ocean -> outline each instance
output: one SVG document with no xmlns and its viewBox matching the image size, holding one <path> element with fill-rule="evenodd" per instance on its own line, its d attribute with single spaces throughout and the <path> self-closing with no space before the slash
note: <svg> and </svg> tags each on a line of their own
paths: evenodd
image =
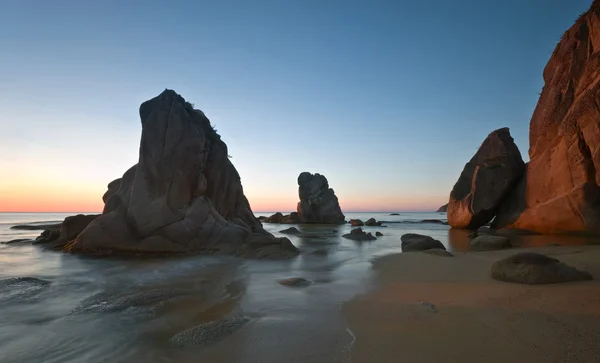
<svg viewBox="0 0 600 363">
<path fill-rule="evenodd" d="M 408 232 L 427 234 L 441 241 L 451 250 L 455 248 L 447 225 L 420 222 L 427 219 L 446 220 L 445 213 L 347 213 L 346 218 L 368 219 L 372 217 L 385 222 L 383 227 L 362 227 L 371 232 L 380 231 L 385 235 L 372 242 L 357 242 L 340 237 L 351 230 L 351 226 L 297 226 L 304 231 L 336 230 L 334 238 L 316 239 L 287 236 L 303 253 L 295 259 L 283 261 L 243 260 L 231 257 L 197 256 L 180 256 L 164 258 L 96 258 L 59 253 L 28 244 L 0 244 L 0 350 L 2 363 L 138 362 L 336 362 L 347 361 L 354 339 L 340 311 L 341 304 L 372 287 L 374 273 L 370 261 L 377 256 L 400 252 L 400 236 Z M 60 221 L 72 213 L 0 213 L 0 242 L 21 238 L 35 238 L 42 230 L 16 230 L 9 227 L 19 224 L 48 224 Z M 280 285 L 277 280 L 300 276 L 312 282 L 308 287 L 294 288 Z M 276 235 L 290 225 L 263 224 L 266 229 Z M 193 328 L 211 321 L 217 321 L 209 331 L 198 331 Z M 233 315 L 241 328 L 229 320 Z"/>
</svg>

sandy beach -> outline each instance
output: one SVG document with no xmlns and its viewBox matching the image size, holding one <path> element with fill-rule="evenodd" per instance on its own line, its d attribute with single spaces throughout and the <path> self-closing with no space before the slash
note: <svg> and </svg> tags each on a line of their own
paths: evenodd
<svg viewBox="0 0 600 363">
<path fill-rule="evenodd" d="M 351 355 L 351 362 L 600 362 L 600 266 L 600 246 L 566 246 L 522 249 L 517 250 L 540 252 L 580 269 L 590 272 L 595 277 L 594 281 L 536 286 L 512 284 L 494 281 L 489 276 L 492 262 L 517 252 L 513 249 L 488 252 L 457 252 L 454 257 L 442 257 L 419 253 L 409 253 L 390 255 L 374 260 L 373 267 L 377 276 L 378 286 L 371 292 L 358 297 L 343 305 L 343 312 L 349 327 L 356 338 Z"/>
</svg>

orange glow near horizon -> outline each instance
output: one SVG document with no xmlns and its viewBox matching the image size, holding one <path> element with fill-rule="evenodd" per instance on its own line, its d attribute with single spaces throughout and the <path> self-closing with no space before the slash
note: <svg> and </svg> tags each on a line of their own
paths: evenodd
<svg viewBox="0 0 600 363">
<path fill-rule="evenodd" d="M 101 212 L 103 208 L 102 196 L 106 190 L 104 183 L 93 185 L 68 186 L 54 183 L 39 184 L 39 181 L 24 181 L 26 182 L 8 184 L 0 182 L 0 212 Z M 360 199 L 347 199 L 339 197 L 340 204 L 343 211 L 385 212 L 390 211 L 434 211 L 447 202 L 447 198 L 443 196 L 417 195 L 394 195 L 390 196 L 368 195 L 362 195 Z M 253 212 L 288 212 L 295 211 L 298 202 L 297 195 L 263 195 L 247 190 L 247 196 Z"/>
</svg>

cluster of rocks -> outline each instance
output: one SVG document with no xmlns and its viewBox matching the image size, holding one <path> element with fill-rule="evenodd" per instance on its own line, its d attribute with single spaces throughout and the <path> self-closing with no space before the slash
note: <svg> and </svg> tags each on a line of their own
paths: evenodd
<svg viewBox="0 0 600 363">
<path fill-rule="evenodd" d="M 557 45 L 543 73 L 545 83 L 530 123 L 530 135 L 529 162 L 525 163 L 507 128 L 496 130 L 488 136 L 472 159 L 468 162 L 451 192 L 448 208 L 448 219 L 452 227 L 475 229 L 493 220 L 492 226 L 496 228 L 517 228 L 543 233 L 583 232 L 596 234 L 600 233 L 600 152 L 600 139 L 598 133 L 599 108 L 594 106 L 600 94 L 600 64 L 597 60 L 600 50 L 595 41 L 600 34 L 600 4 L 596 0 L 589 10 L 580 16 L 574 25 L 566 31 Z"/>
<path fill-rule="evenodd" d="M 368 226 L 372 227 L 377 226 L 382 226 L 382 222 L 378 221 L 374 218 L 370 218 L 365 222 L 359 219 L 350 219 L 349 223 L 350 223 L 351 226 L 357 226 L 355 227 L 362 226 Z"/>
</svg>

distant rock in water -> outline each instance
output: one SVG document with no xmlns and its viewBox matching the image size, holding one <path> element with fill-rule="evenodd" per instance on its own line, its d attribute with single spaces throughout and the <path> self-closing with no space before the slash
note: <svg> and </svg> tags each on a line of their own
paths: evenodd
<svg viewBox="0 0 600 363">
<path fill-rule="evenodd" d="M 502 128 L 489 134 L 473 157 L 465 166 L 458 180 L 451 191 L 447 212 L 448 223 L 454 228 L 476 229 L 492 220 L 501 203 L 508 193 L 521 178 L 525 170 L 525 166 L 520 153 L 510 133 L 508 128 Z"/>
<path fill-rule="evenodd" d="M 297 212 L 293 212 L 288 215 L 285 215 L 280 212 L 278 212 L 268 217 L 263 217 L 262 220 L 264 223 L 287 224 L 296 224 L 300 223 L 300 220 Z"/>
<path fill-rule="evenodd" d="M 376 237 L 380 237 L 384 235 L 380 232 L 378 230 L 375 234 Z"/>
<path fill-rule="evenodd" d="M 60 227 L 60 223 L 53 223 L 51 224 L 24 224 L 11 226 L 10 229 L 19 230 L 45 230 L 51 228 Z"/>
<path fill-rule="evenodd" d="M 382 222 L 375 221 L 377 220 L 373 218 L 371 218 L 365 222 L 365 226 L 381 226 Z"/>
<path fill-rule="evenodd" d="M 397 216 L 401 214 L 397 213 L 391 213 L 388 215 L 393 216 Z"/>
<path fill-rule="evenodd" d="M 448 206 L 448 204 L 446 204 L 442 206 L 435 212 L 438 212 L 442 213 L 447 212 Z"/>
<path fill-rule="evenodd" d="M 442 221 L 443 220 L 429 219 L 424 219 L 426 220 L 421 220 L 420 223 L 428 223 L 435 224 L 448 225 L 448 222 Z"/>
<path fill-rule="evenodd" d="M 263 222 L 268 223 L 276 223 L 278 224 L 282 222 L 284 216 L 281 212 L 277 212 L 272 215 L 268 217 L 265 218 Z"/>
<path fill-rule="evenodd" d="M 351 226 L 357 226 L 355 227 L 364 226 L 364 222 L 362 220 L 358 219 L 350 219 L 349 223 L 350 223 Z"/>
<path fill-rule="evenodd" d="M 243 192 L 239 175 L 228 157 L 227 147 L 202 111 L 198 110 L 172 90 L 166 90 L 158 96 L 141 104 L 139 109 L 142 131 L 138 163 L 125 172 L 122 177 L 110 183 L 104 196 L 105 206 L 102 215 L 90 223 L 65 249 L 72 252 L 93 253 L 175 253 L 200 252 L 229 254 L 257 258 L 279 258 L 296 256 L 298 251 L 287 238 L 276 238 L 265 230 L 255 217 Z"/>
<path fill-rule="evenodd" d="M 530 123 L 529 132 L 529 161 L 525 175 L 502 205 L 494 221 L 494 228 L 506 227 L 530 230 L 542 233 L 589 232 L 600 235 L 600 109 L 597 104 L 600 97 L 600 42 L 600 1 L 595 0 L 589 10 L 578 18 L 574 25 L 563 34 L 543 72 L 544 85 Z"/>
<path fill-rule="evenodd" d="M 354 229 L 348 234 L 343 235 L 342 237 L 353 240 L 360 241 L 365 241 L 376 240 L 376 237 L 374 236 L 370 233 L 365 233 L 361 228 L 358 228 Z"/>
<path fill-rule="evenodd" d="M 328 180 L 321 174 L 312 174 L 308 172 L 303 172 L 298 176 L 299 192 L 300 201 L 297 206 L 297 210 L 301 223 L 336 224 L 341 224 L 345 223 L 345 217 L 342 212 L 337 198 L 333 189 L 329 188 Z"/>
</svg>

